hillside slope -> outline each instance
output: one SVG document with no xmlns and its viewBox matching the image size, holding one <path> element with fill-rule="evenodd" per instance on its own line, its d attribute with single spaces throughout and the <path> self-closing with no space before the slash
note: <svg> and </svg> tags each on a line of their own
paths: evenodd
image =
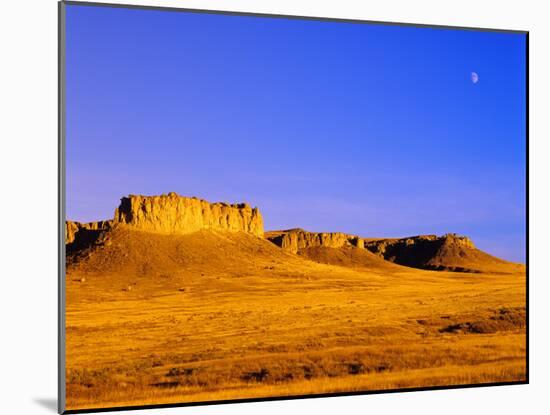
<svg viewBox="0 0 550 415">
<path fill-rule="evenodd" d="M 453 271 L 458 272 L 474 272 L 513 273 L 525 271 L 525 266 L 500 259 L 482 251 L 476 248 L 472 241 L 468 238 L 454 234 L 447 234 L 440 237 L 433 235 L 426 235 L 394 239 L 365 239 L 365 248 L 382 258 L 401 265 L 423 269 Z"/>
<path fill-rule="evenodd" d="M 360 269 L 368 269 L 399 270 L 401 267 L 376 255 L 368 250 L 355 247 L 346 247 L 336 248 L 317 246 L 318 247 L 303 248 L 298 251 L 298 255 L 313 261 L 323 264 L 327 264 Z"/>
<path fill-rule="evenodd" d="M 116 272 L 157 275 L 182 269 L 196 268 L 229 269 L 242 266 L 247 263 L 266 263 L 279 260 L 295 260 L 292 256 L 262 238 L 242 232 L 212 231 L 203 230 L 184 235 L 169 235 L 140 231 L 124 225 L 116 225 L 107 230 L 96 232 L 93 240 L 87 240 L 81 245 L 68 247 L 67 264 L 68 270 L 95 273 Z"/>
</svg>

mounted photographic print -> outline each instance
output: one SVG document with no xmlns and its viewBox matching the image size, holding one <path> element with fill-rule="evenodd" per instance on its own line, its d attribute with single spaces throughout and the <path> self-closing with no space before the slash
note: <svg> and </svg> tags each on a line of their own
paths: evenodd
<svg viewBox="0 0 550 415">
<path fill-rule="evenodd" d="M 527 351 L 527 32 L 101 4 L 63 1 L 60 5 L 60 412 L 68 412 L 294 398 L 524 383 L 528 382 Z"/>
</svg>

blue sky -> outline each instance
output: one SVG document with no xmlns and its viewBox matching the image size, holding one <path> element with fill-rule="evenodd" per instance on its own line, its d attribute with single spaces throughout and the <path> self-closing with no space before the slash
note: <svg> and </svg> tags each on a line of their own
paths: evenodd
<svg viewBox="0 0 550 415">
<path fill-rule="evenodd" d="M 111 217 L 121 197 L 130 193 L 153 195 L 172 191 L 213 201 L 248 202 L 261 208 L 267 230 L 298 227 L 313 231 L 341 231 L 367 236 L 401 236 L 453 232 L 470 236 L 477 246 L 493 254 L 514 261 L 525 261 L 525 119 L 525 36 L 520 34 L 204 14 L 68 5 L 67 14 L 67 218 L 86 222 Z M 471 72 L 479 73 L 479 82 L 472 83 Z"/>
</svg>

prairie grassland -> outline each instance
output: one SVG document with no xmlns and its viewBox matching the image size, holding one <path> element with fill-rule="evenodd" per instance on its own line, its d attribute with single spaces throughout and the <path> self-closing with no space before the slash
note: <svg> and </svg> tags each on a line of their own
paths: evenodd
<svg viewBox="0 0 550 415">
<path fill-rule="evenodd" d="M 110 247 L 89 255 L 90 259 L 68 269 L 67 281 L 66 333 L 67 337 L 67 408 L 72 409 L 296 395 L 524 380 L 526 376 L 525 293 L 525 274 L 474 274 L 428 271 L 396 266 L 356 268 L 320 264 L 284 252 L 265 241 L 242 235 L 212 235 L 201 234 L 168 243 L 161 238 L 149 244 L 146 252 L 134 252 L 132 242 L 114 239 Z M 122 253 L 134 259 L 117 267 L 112 264 Z M 157 264 L 151 258 L 173 258 Z"/>
</svg>

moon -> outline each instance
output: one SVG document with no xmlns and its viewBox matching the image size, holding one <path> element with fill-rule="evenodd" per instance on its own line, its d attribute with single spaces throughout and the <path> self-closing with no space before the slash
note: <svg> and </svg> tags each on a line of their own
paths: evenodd
<svg viewBox="0 0 550 415">
<path fill-rule="evenodd" d="M 477 73 L 475 72 L 471 72 L 471 79 L 472 83 L 476 84 L 477 82 L 478 84 L 479 78 L 479 77 Z"/>
</svg>

